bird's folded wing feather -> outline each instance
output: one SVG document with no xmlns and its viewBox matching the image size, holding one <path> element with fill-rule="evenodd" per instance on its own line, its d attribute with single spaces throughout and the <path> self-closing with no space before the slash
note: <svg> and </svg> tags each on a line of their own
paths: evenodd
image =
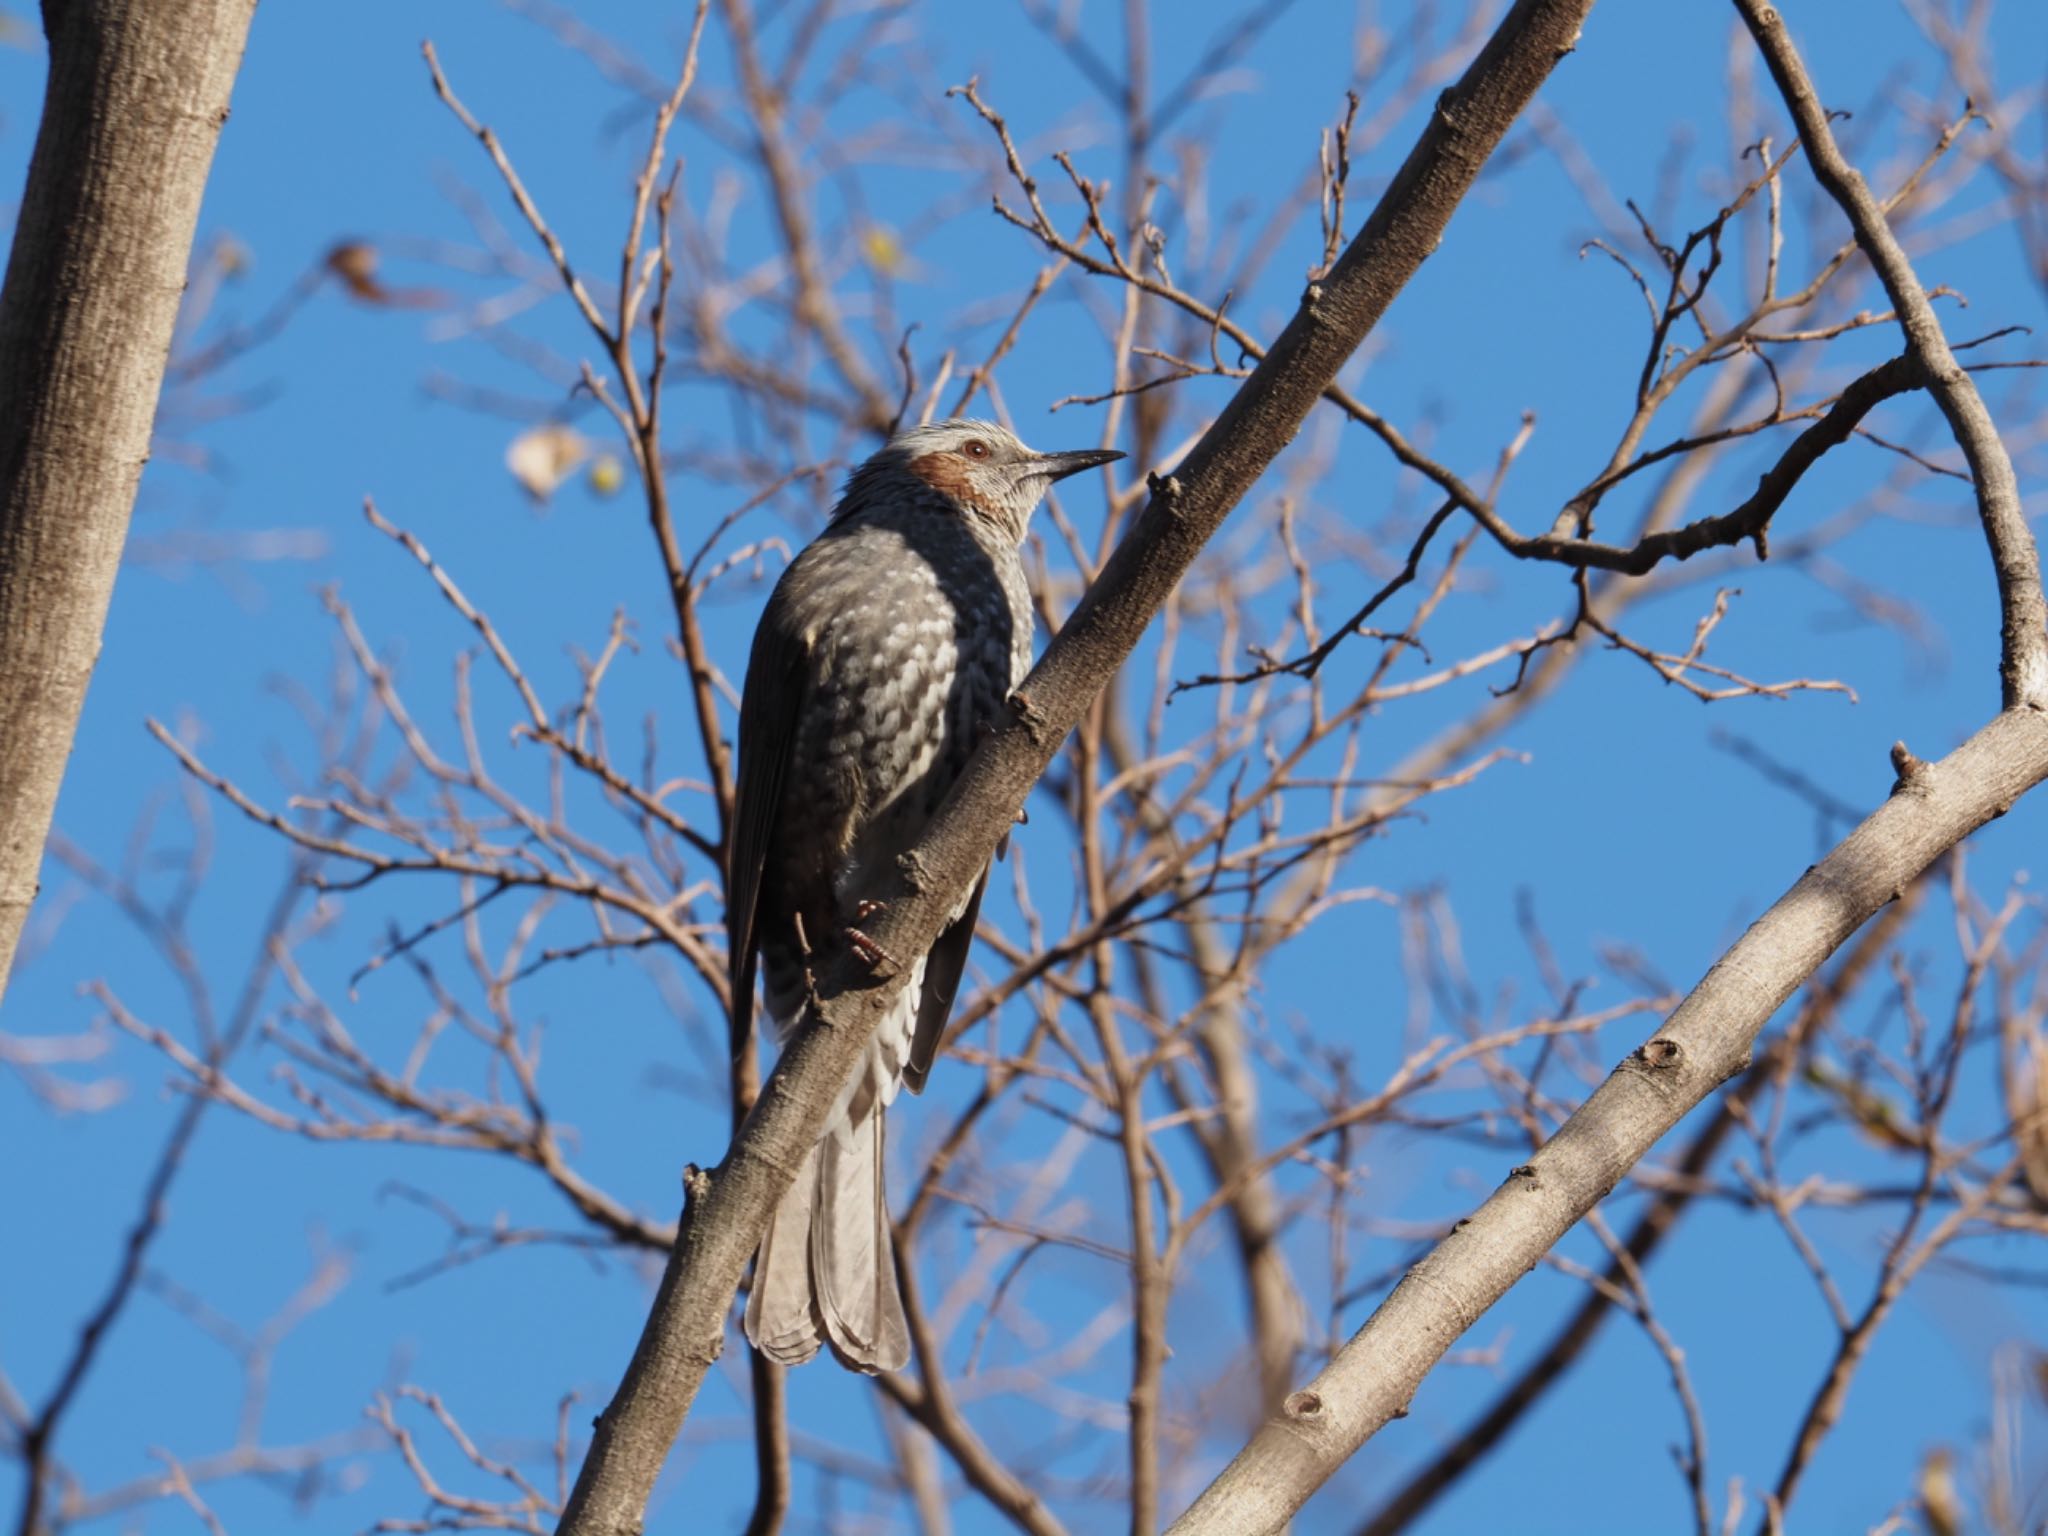
<svg viewBox="0 0 2048 1536">
<path fill-rule="evenodd" d="M 738 774 L 727 868 L 727 918 L 732 1014 L 732 1047 L 736 1054 L 744 1045 L 751 1026 L 755 972 L 760 942 L 759 903 L 808 675 L 809 642 L 798 629 L 778 586 L 755 633 L 740 710 Z"/>
<path fill-rule="evenodd" d="M 929 953 L 913 1038 L 903 1072 L 903 1081 L 914 1092 L 922 1092 L 945 1031 L 971 949 L 980 907 L 990 874 L 985 868 L 959 917 L 940 936 Z"/>
</svg>

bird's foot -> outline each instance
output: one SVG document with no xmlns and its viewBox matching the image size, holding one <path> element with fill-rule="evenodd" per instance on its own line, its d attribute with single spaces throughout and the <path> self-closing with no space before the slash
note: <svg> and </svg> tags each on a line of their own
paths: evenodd
<svg viewBox="0 0 2048 1536">
<path fill-rule="evenodd" d="M 893 972 L 901 969 L 900 965 L 886 949 L 857 927 L 849 925 L 844 931 L 847 940 L 855 955 L 873 971 L 888 970 Z M 863 902 L 862 907 L 871 905 Z"/>
</svg>

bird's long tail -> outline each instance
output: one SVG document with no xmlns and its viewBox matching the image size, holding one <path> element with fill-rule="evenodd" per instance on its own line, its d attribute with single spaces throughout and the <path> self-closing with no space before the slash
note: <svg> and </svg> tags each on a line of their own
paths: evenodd
<svg viewBox="0 0 2048 1536">
<path fill-rule="evenodd" d="M 778 1208 L 759 1249 L 745 1320 L 746 1335 L 765 1356 L 787 1366 L 807 1362 L 826 1341 L 846 1366 L 868 1372 L 900 1369 L 909 1359 L 908 1327 L 896 1280 L 892 1239 L 884 1192 L 885 1110 L 872 1098 L 837 1123 L 810 1155 Z"/>
</svg>

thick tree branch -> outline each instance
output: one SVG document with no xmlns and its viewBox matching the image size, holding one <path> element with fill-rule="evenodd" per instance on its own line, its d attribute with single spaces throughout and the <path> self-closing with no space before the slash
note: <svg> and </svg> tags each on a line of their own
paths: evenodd
<svg viewBox="0 0 2048 1536">
<path fill-rule="evenodd" d="M 1325 1370 L 1289 1397 L 1172 1530 L 1174 1536 L 1240 1536 L 1276 1530 L 1373 1432 L 1403 1413 L 1422 1379 L 1457 1339 L 1611 1189 L 1660 1137 L 1720 1084 L 1746 1068 L 1753 1041 L 1777 1009 L 1858 926 L 1901 893 L 1933 861 L 2048 776 L 2048 715 L 2022 708 L 2001 713 L 1945 759 L 1929 765 L 1898 752 L 1902 775 L 1890 798 L 1763 915 L 1693 990 L 1653 1039 L 1631 1054 L 1529 1162 L 1512 1170 L 1494 1195 L 1420 1261 Z"/>
<path fill-rule="evenodd" d="M 45 6 L 50 65 L 44 105 L 0 302 L 0 994 L 34 893 L 45 839 L 95 660 L 162 383 L 202 195 L 255 0 L 73 0 Z"/>
<path fill-rule="evenodd" d="M 1792 1067 L 1817 1029 L 1839 1012 L 1853 990 L 1893 944 L 1926 887 L 1923 881 L 1884 909 L 1835 969 L 1811 987 L 1804 1007 L 1768 1052 L 1756 1059 L 1672 1167 L 1673 1178 L 1638 1217 L 1622 1247 L 1630 1263 L 1644 1268 L 1696 1199 L 1717 1154 L 1740 1122 L 1740 1111 Z M 1588 1351 L 1588 1347 L 1615 1310 L 1606 1291 L 1592 1287 L 1543 1348 L 1497 1393 L 1493 1401 L 1464 1431 L 1404 1482 L 1358 1529 L 1357 1536 L 1398 1536 L 1497 1446 Z M 1601 1278 L 1611 1287 L 1626 1281 L 1621 1259 L 1612 1260 Z"/>
<path fill-rule="evenodd" d="M 1289 442 L 1337 372 L 1439 242 L 1454 210 L 1509 126 L 1574 42 L 1592 0 L 1518 0 L 1457 86 L 1443 94 L 1424 132 L 1363 228 L 1325 279 L 1311 286 L 1285 332 L 1171 478 L 1156 481 L 1148 505 L 1012 703 L 1012 717 L 985 741 L 917 849 L 905 858 L 867 935 L 888 955 L 921 954 L 934 941 L 953 903 L 978 875 L 1068 732 L 1133 649 L 1152 617 L 1215 529 Z M 841 954 L 820 978 L 817 1021 L 788 1048 L 719 1170 L 691 1176 L 689 1203 L 648 1323 L 614 1400 L 602 1416 L 560 1528 L 565 1533 L 639 1532 L 648 1494 L 706 1371 L 721 1348 L 733 1294 L 774 1205 L 789 1185 L 900 977 Z"/>
</svg>

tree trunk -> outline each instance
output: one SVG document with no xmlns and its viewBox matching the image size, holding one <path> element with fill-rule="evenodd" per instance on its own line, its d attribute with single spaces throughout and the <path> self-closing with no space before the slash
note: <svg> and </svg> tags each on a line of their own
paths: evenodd
<svg viewBox="0 0 2048 1536">
<path fill-rule="evenodd" d="M 0 997 L 35 890 L 43 846 L 94 662 L 150 434 L 203 190 L 253 12 L 255 0 L 43 0 L 50 64 L 45 102 L 0 301 Z"/>
</svg>

